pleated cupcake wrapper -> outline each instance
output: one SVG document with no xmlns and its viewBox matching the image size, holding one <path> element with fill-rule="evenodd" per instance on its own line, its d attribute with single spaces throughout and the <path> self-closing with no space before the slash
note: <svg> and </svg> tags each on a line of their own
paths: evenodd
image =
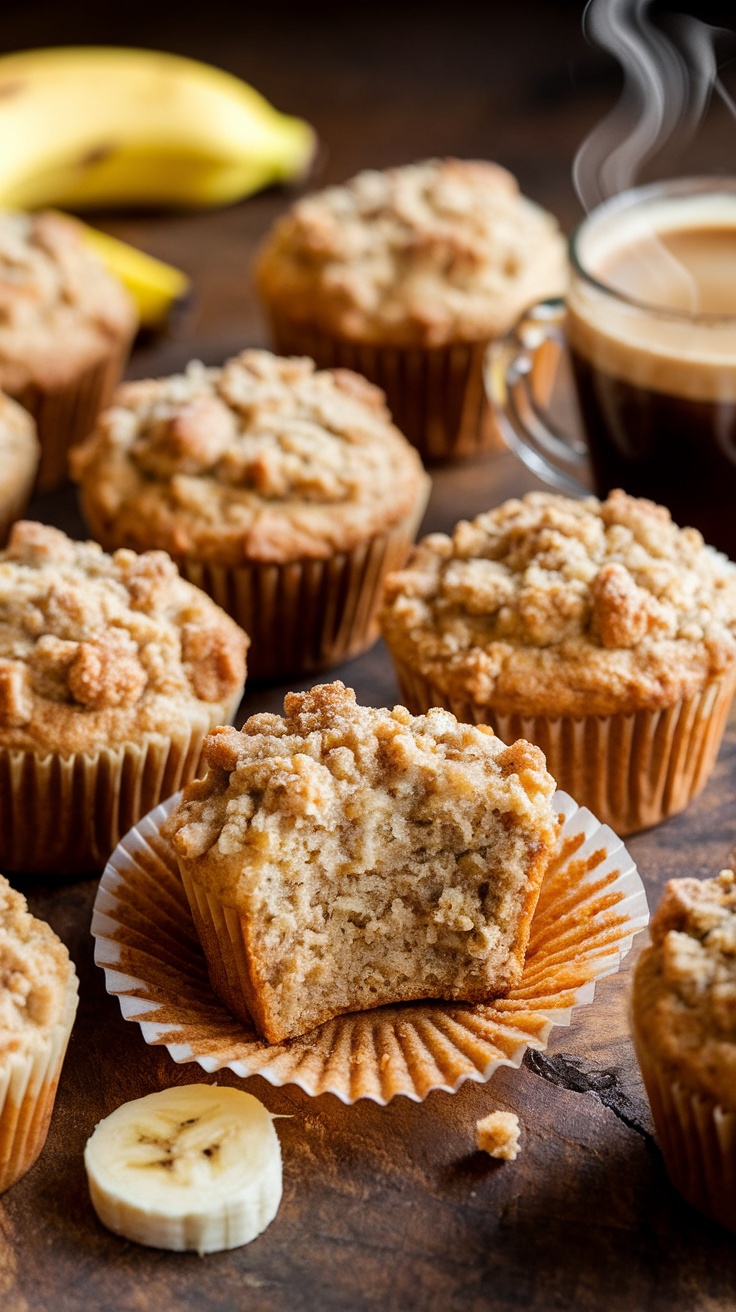
<svg viewBox="0 0 736 1312">
<path fill-rule="evenodd" d="M 73 874 L 100 870 L 123 834 L 154 806 L 186 784 L 198 771 L 204 736 L 212 726 L 212 721 L 203 717 L 199 724 L 184 727 L 171 736 L 151 735 L 136 743 L 63 757 L 57 754 L 41 758 L 33 753 L 0 749 L 0 870 L 14 873 Z"/>
<path fill-rule="evenodd" d="M 639 1064 L 649 1099 L 659 1144 L 671 1182 L 690 1204 L 731 1230 L 736 1231 L 736 1114 L 725 1110 L 713 1100 L 689 1089 L 651 1055 L 634 1027 L 634 1040 Z"/>
<path fill-rule="evenodd" d="M 38 1041 L 30 1052 L 14 1054 L 2 1064 L 4 1068 L 0 1070 L 0 1193 L 7 1189 L 34 1164 L 45 1144 L 64 1058 L 78 1003 L 78 981 L 73 969 L 68 984 L 63 1016 L 46 1038 Z"/>
<path fill-rule="evenodd" d="M 338 553 L 324 560 L 303 559 L 284 564 L 253 563 L 240 566 L 216 565 L 189 556 L 174 558 L 182 575 L 209 595 L 251 636 L 247 670 L 251 679 L 294 677 L 335 666 L 367 649 L 378 637 L 377 615 L 387 573 L 402 566 L 414 539 L 428 499 L 429 485 L 427 481 L 412 512 L 390 530 L 345 553 Z"/>
<path fill-rule="evenodd" d="M 473 701 L 452 697 L 393 657 L 403 700 L 415 715 L 437 705 L 448 709 L 461 721 L 489 724 L 506 743 L 522 737 L 540 746 L 546 755 L 548 769 L 559 784 L 622 836 L 650 827 L 683 810 L 704 786 L 712 770 L 721 743 L 734 689 L 734 676 L 709 681 L 699 695 L 679 701 L 666 709 L 608 716 L 564 717 L 526 716 L 500 713 Z"/>
<path fill-rule="evenodd" d="M 206 961 L 172 851 L 159 829 L 179 798 L 172 798 L 140 822 L 117 847 L 100 881 L 92 922 L 96 962 L 105 969 L 108 992 L 118 996 L 123 1016 L 139 1023 L 146 1042 L 165 1046 L 176 1062 L 196 1061 L 208 1073 L 227 1067 L 243 1078 L 257 1073 L 274 1085 L 296 1084 L 311 1096 L 331 1092 L 347 1104 L 366 1097 L 384 1105 L 399 1093 L 420 1102 L 433 1088 L 453 1092 L 467 1079 L 484 1083 L 500 1065 L 519 1066 L 528 1047 L 545 1048 L 552 1025 L 569 1025 L 575 1006 L 592 1001 L 597 979 L 617 971 L 636 934 L 649 921 L 646 898 L 639 875 L 620 839 L 562 792 L 553 799 L 562 821 L 558 845 L 545 876 L 532 926 L 522 980 L 506 997 L 479 1004 L 432 1002 L 405 1003 L 339 1017 L 298 1038 L 270 1046 L 246 1022 L 236 1019 L 213 992 Z M 215 931 L 231 963 L 232 924 L 223 910 Z M 238 987 L 238 962 L 228 967 L 233 988 Z"/>
<path fill-rule="evenodd" d="M 35 418 L 41 449 L 41 457 L 36 479 L 36 492 L 49 491 L 68 481 L 68 454 L 70 447 L 82 440 L 92 431 L 99 413 L 109 402 L 125 367 L 132 341 L 126 337 L 124 341 L 115 343 L 104 357 L 88 367 L 65 385 L 47 389 L 36 383 L 30 383 L 23 389 L 10 393 Z"/>
<path fill-rule="evenodd" d="M 503 448 L 484 390 L 483 364 L 488 342 L 458 343 L 436 348 L 404 347 L 348 341 L 292 321 L 269 309 L 275 351 L 282 355 L 308 355 L 322 368 L 350 368 L 383 388 L 395 424 L 427 461 L 443 461 Z"/>
</svg>

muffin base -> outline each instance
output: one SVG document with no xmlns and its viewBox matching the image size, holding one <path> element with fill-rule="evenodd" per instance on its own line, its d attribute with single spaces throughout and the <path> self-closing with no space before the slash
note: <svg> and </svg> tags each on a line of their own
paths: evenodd
<svg viewBox="0 0 736 1312">
<path fill-rule="evenodd" d="M 0 1194 L 10 1187 L 34 1164 L 45 1144 L 64 1058 L 78 1004 L 78 979 L 72 967 L 63 1015 L 44 1042 L 40 1043 L 28 1054 L 13 1054 L 0 1075 Z"/>
<path fill-rule="evenodd" d="M 215 721 L 203 718 L 199 724 L 185 727 L 175 735 L 148 735 L 142 742 L 63 757 L 55 753 L 42 758 L 33 753 L 0 748 L 0 869 L 11 873 L 76 874 L 99 871 L 122 836 L 150 809 L 185 785 L 198 771 L 203 740 Z"/>
<path fill-rule="evenodd" d="M 429 481 L 423 485 L 412 513 L 390 529 L 345 553 L 338 553 L 326 559 L 301 559 L 282 564 L 252 562 L 241 566 L 220 565 L 189 556 L 173 557 L 183 577 L 203 590 L 249 634 L 248 680 L 291 678 L 323 670 L 360 654 L 374 643 L 378 635 L 378 614 L 386 575 L 404 564 L 420 523 L 429 494 Z"/>
<path fill-rule="evenodd" d="M 35 418 L 41 449 L 41 456 L 36 479 L 36 491 L 40 493 L 51 490 L 68 481 L 68 452 L 71 447 L 89 435 L 99 413 L 109 402 L 126 365 L 133 337 L 114 344 L 108 353 L 63 385 L 55 388 L 44 388 L 38 381 L 30 383 L 21 390 L 8 393 Z"/>
<path fill-rule="evenodd" d="M 661 1067 L 638 1037 L 634 1025 L 634 1040 L 638 1060 L 654 1119 L 657 1136 L 671 1183 L 690 1204 L 732 1231 L 736 1231 L 736 1113 L 726 1111 L 706 1096 L 689 1089 Z"/>
<path fill-rule="evenodd" d="M 545 753 L 548 769 L 560 786 L 622 836 L 646 829 L 683 810 L 704 787 L 716 761 L 736 683 L 736 675 L 710 680 L 696 697 L 681 700 L 666 709 L 608 716 L 554 717 L 498 713 L 491 707 L 447 695 L 430 681 L 393 658 L 403 699 L 412 714 L 422 714 L 434 705 L 449 709 L 462 721 L 487 724 L 507 743 L 522 737 L 538 745 Z"/>
<path fill-rule="evenodd" d="M 447 461 L 505 448 L 485 394 L 483 364 L 489 342 L 458 342 L 435 348 L 400 347 L 342 339 L 292 320 L 269 307 L 269 315 L 275 352 L 282 355 L 307 355 L 321 368 L 348 368 L 366 377 L 385 391 L 389 409 L 396 425 L 427 461 Z"/>
</svg>

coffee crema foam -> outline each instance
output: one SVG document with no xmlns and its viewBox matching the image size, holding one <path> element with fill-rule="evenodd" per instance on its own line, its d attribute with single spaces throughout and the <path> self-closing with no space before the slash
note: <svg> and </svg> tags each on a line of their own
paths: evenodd
<svg viewBox="0 0 736 1312">
<path fill-rule="evenodd" d="M 568 298 L 568 333 L 571 349 L 603 373 L 637 387 L 692 400 L 718 403 L 736 401 L 736 194 L 720 193 L 656 199 L 627 211 L 612 202 L 602 207 L 595 219 L 588 221 L 574 243 L 579 264 L 602 288 L 573 269 Z"/>
</svg>

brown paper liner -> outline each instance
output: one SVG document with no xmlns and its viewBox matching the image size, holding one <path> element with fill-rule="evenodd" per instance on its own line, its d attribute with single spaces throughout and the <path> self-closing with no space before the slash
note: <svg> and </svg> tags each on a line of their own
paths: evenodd
<svg viewBox="0 0 736 1312">
<path fill-rule="evenodd" d="M 40 493 L 54 489 L 68 480 L 68 452 L 71 446 L 81 441 L 91 432 L 99 413 L 109 402 L 125 367 L 129 353 L 132 339 L 126 336 L 124 340 L 114 343 L 105 356 L 83 370 L 73 379 L 62 386 L 47 389 L 37 382 L 30 383 L 21 390 L 7 393 L 31 413 L 36 423 L 41 449 L 41 457 L 36 479 L 36 491 Z"/>
<path fill-rule="evenodd" d="M 78 980 L 72 966 L 62 1018 L 46 1038 L 39 1041 L 29 1053 L 13 1055 L 3 1063 L 4 1068 L 0 1073 L 0 1193 L 7 1189 L 34 1164 L 45 1144 L 64 1058 L 77 1007 L 78 997 Z"/>
<path fill-rule="evenodd" d="M 139 1023 L 146 1042 L 165 1045 L 176 1062 L 197 1061 L 208 1073 L 227 1066 L 242 1078 L 257 1073 L 276 1086 L 293 1083 L 312 1095 L 331 1092 L 348 1104 L 367 1097 L 383 1105 L 399 1093 L 420 1102 L 433 1088 L 453 1092 L 467 1079 L 485 1082 L 500 1065 L 519 1066 L 527 1047 L 544 1049 L 552 1025 L 569 1025 L 574 1007 L 592 1000 L 597 978 L 614 972 L 649 917 L 642 883 L 621 840 L 562 792 L 553 801 L 563 821 L 557 849 L 549 864 L 534 915 L 522 979 L 505 997 L 474 1004 L 433 1001 L 400 1004 L 339 1016 L 303 1036 L 277 1044 L 267 1044 L 246 1021 L 235 1019 L 213 992 L 206 963 L 173 853 L 159 829 L 179 798 L 172 798 L 139 823 L 118 846 L 100 881 L 92 922 L 96 962 L 105 969 L 108 991 L 118 996 L 124 1017 Z M 237 968 L 230 981 L 237 987 Z"/>
<path fill-rule="evenodd" d="M 378 634 L 377 612 L 381 604 L 385 575 L 404 564 L 423 514 L 430 486 L 424 484 L 413 511 L 394 527 L 345 553 L 338 553 L 324 560 L 302 559 L 283 564 L 250 563 L 239 566 L 218 565 L 187 556 L 174 558 L 182 576 L 203 590 L 249 634 L 248 679 L 284 679 L 323 670 L 360 654 L 376 641 Z"/>
<path fill-rule="evenodd" d="M 42 758 L 33 753 L 0 748 L 0 869 L 9 873 L 80 874 L 100 870 L 122 836 L 153 807 L 185 785 L 198 771 L 203 740 L 213 723 L 204 716 L 199 724 L 183 727 L 171 735 L 149 735 L 140 742 L 63 757 L 57 753 Z"/>
<path fill-rule="evenodd" d="M 483 364 L 488 342 L 457 343 L 435 348 L 405 347 L 350 341 L 293 321 L 269 306 L 269 314 L 275 351 L 280 355 L 309 355 L 320 368 L 348 368 L 365 376 L 385 392 L 389 409 L 396 425 L 427 461 L 442 461 L 471 456 L 504 447 L 485 394 Z"/>
<path fill-rule="evenodd" d="M 726 1111 L 709 1097 L 689 1089 L 658 1063 L 639 1036 L 634 1022 L 634 1040 L 638 1060 L 652 1110 L 657 1136 L 671 1182 L 690 1204 L 731 1230 L 736 1231 L 736 1113 Z"/>
<path fill-rule="evenodd" d="M 568 717 L 527 716 L 497 713 L 491 707 L 449 695 L 393 657 L 402 697 L 411 713 L 422 714 L 434 705 L 450 709 L 460 721 L 489 724 L 506 743 L 522 737 L 542 747 L 549 770 L 558 784 L 622 836 L 653 826 L 684 809 L 705 785 L 717 758 L 734 690 L 734 675 L 709 681 L 698 696 L 681 700 L 666 709 L 608 716 Z"/>
</svg>

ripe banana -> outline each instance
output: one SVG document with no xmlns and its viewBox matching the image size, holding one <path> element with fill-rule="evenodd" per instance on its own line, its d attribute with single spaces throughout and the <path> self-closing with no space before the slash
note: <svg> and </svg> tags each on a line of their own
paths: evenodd
<svg viewBox="0 0 736 1312">
<path fill-rule="evenodd" d="M 84 243 L 92 250 L 112 274 L 123 282 L 137 305 L 140 327 L 159 330 L 165 326 L 173 309 L 185 299 L 190 289 L 190 280 L 182 271 L 108 234 L 78 221 Z"/>
<path fill-rule="evenodd" d="M 127 1103 L 98 1124 L 85 1149 L 85 1163 L 93 1205 L 100 1220 L 111 1230 L 141 1244 L 177 1251 L 193 1249 L 201 1254 L 234 1248 L 251 1241 L 267 1227 L 277 1212 L 283 1190 L 280 1148 L 270 1115 L 255 1097 L 234 1088 L 195 1084 L 167 1089 Z"/>
<path fill-rule="evenodd" d="M 173 54 L 113 47 L 61 47 L 0 56 L 0 204 L 21 209 L 50 205 L 73 209 L 105 205 L 210 207 L 230 203 L 274 182 L 293 180 L 307 172 L 317 142 L 312 128 L 303 120 L 281 114 L 250 86 L 222 70 Z"/>
</svg>

